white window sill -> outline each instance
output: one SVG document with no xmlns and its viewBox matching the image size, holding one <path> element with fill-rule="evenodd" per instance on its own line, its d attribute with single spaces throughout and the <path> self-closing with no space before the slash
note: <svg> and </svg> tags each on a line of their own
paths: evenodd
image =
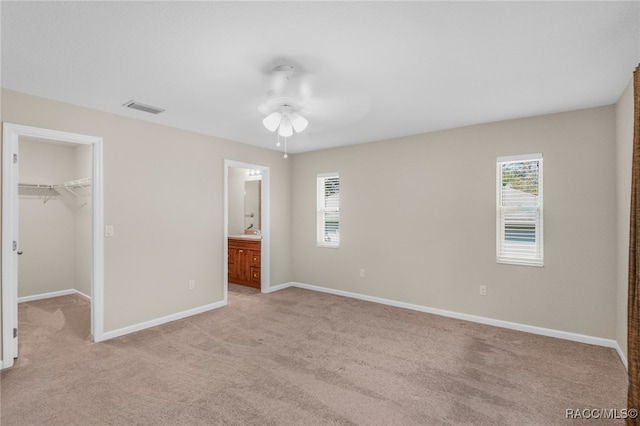
<svg viewBox="0 0 640 426">
<path fill-rule="evenodd" d="M 499 264 L 505 264 L 514 265 L 525 266 L 544 267 L 544 263 L 543 261 L 539 261 L 519 259 L 509 259 L 499 258 L 495 261 Z"/>
<path fill-rule="evenodd" d="M 318 243 L 317 242 L 316 247 L 323 248 L 331 248 L 335 249 L 339 248 L 339 244 L 322 243 Z"/>
</svg>

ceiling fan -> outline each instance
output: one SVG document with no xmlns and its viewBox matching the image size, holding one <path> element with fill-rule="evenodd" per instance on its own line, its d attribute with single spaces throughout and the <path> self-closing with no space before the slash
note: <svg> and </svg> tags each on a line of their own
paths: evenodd
<svg viewBox="0 0 640 426">
<path fill-rule="evenodd" d="M 325 72 L 320 71 L 308 72 L 288 61 L 281 61 L 268 71 L 270 79 L 270 88 L 267 92 L 267 98 L 259 104 L 257 109 L 263 117 L 262 124 L 268 131 L 277 133 L 277 142 L 276 146 L 280 146 L 280 138 L 284 138 L 285 146 L 285 153 L 283 157 L 287 158 L 287 139 L 308 129 L 312 132 L 327 131 L 358 120 L 368 112 L 371 103 L 369 97 L 362 94 L 361 90 L 354 85 L 350 85 L 331 77 Z"/>
<path fill-rule="evenodd" d="M 283 64 L 275 67 L 271 72 L 272 87 L 267 93 L 268 98 L 258 106 L 259 112 L 265 116 L 262 122 L 265 128 L 273 133 L 277 131 L 278 139 L 277 146 L 280 146 L 280 137 L 285 138 L 285 152 L 284 157 L 287 158 L 286 145 L 287 138 L 293 136 L 294 132 L 299 133 L 305 130 L 310 122 L 302 115 L 307 113 L 304 107 L 304 103 L 300 97 L 296 95 L 294 85 L 290 83 L 296 69 L 293 65 L 287 64 Z"/>
</svg>

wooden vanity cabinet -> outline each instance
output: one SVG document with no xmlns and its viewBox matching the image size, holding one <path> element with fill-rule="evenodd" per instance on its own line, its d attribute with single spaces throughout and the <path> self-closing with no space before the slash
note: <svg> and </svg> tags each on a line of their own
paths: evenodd
<svg viewBox="0 0 640 426">
<path fill-rule="evenodd" d="M 228 282 L 243 285 L 259 289 L 261 288 L 261 240 L 240 239 L 228 238 Z"/>
</svg>

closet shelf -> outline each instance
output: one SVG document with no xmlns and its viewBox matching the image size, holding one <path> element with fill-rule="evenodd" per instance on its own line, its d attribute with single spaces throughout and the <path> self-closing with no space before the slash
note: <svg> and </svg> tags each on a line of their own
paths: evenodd
<svg viewBox="0 0 640 426">
<path fill-rule="evenodd" d="M 64 189 L 74 196 L 80 199 L 83 199 L 83 196 L 88 196 L 92 194 L 87 188 L 91 186 L 92 182 L 90 177 L 80 179 L 66 182 L 61 185 Z"/>
<path fill-rule="evenodd" d="M 46 184 L 24 183 L 19 183 L 18 188 L 39 189 L 48 190 L 46 194 L 44 194 L 44 203 L 46 203 L 52 196 L 60 194 L 60 190 L 63 190 L 77 198 L 83 201 L 85 197 L 92 195 L 90 189 L 92 182 L 91 177 L 87 177 L 58 184 Z M 48 191 L 53 191 L 54 189 L 57 194 L 53 194 Z"/>
<path fill-rule="evenodd" d="M 62 186 L 72 188 L 84 188 L 92 185 L 92 181 L 91 177 L 86 177 L 88 178 L 84 178 L 63 183 Z"/>
</svg>

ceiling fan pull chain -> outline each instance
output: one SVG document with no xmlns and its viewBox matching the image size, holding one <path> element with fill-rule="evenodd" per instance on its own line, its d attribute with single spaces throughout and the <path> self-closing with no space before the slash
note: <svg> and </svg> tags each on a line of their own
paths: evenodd
<svg viewBox="0 0 640 426">
<path fill-rule="evenodd" d="M 285 147 L 284 152 L 284 156 L 283 156 L 285 159 L 288 158 L 287 149 L 287 137 L 285 137 L 284 140 Z"/>
<path fill-rule="evenodd" d="M 280 135 L 278 131 L 277 136 L 277 142 L 276 146 L 279 147 L 280 147 L 281 143 L 280 145 Z"/>
</svg>

